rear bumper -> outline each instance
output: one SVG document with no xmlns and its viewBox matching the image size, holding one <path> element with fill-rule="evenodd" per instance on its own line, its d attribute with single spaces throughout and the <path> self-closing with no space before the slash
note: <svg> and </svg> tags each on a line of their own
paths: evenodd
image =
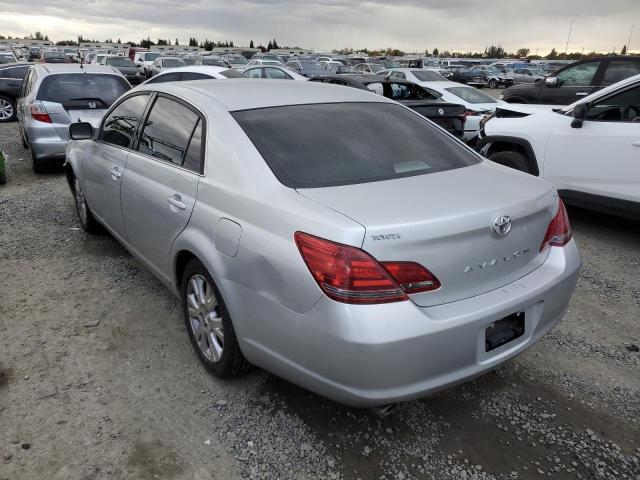
<svg viewBox="0 0 640 480">
<path fill-rule="evenodd" d="M 574 240 L 563 248 L 553 247 L 544 264 L 523 278 L 504 287 L 475 297 L 434 307 L 421 308 L 409 301 L 379 305 L 346 305 L 323 298 L 306 314 L 298 314 L 228 280 L 216 279 L 231 312 L 242 350 L 249 361 L 290 381 L 341 403 L 361 407 L 375 406 L 424 397 L 487 372 L 530 347 L 559 322 L 567 308 L 578 278 L 581 260 Z M 520 337 L 490 352 L 485 352 L 484 330 L 495 321 L 517 312 L 525 312 L 525 333 Z"/>
<path fill-rule="evenodd" d="M 36 125 L 34 121 L 33 124 L 25 125 L 25 130 L 27 139 L 34 157 L 39 160 L 48 159 L 65 159 L 66 140 L 61 139 L 52 124 L 39 122 L 42 125 Z"/>
</svg>

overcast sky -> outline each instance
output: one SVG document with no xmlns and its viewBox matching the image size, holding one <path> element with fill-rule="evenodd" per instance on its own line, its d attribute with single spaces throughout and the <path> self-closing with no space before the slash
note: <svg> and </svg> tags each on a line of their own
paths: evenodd
<svg viewBox="0 0 640 480">
<path fill-rule="evenodd" d="M 636 25 L 631 42 L 631 51 L 640 51 L 640 0 L 397 0 L 377 1 L 327 0 L 323 1 L 267 0 L 224 1 L 220 0 L 31 0 L 25 4 L 24 0 L 0 0 L 0 34 L 19 36 L 39 31 L 56 41 L 73 38 L 78 34 L 101 40 L 108 38 L 138 41 L 142 38 L 177 38 L 184 44 L 191 35 L 201 40 L 233 40 L 236 45 L 248 45 L 249 41 L 266 44 L 274 36 L 280 45 L 297 46 L 323 51 L 344 47 L 361 48 L 379 48 L 392 47 L 410 51 L 432 50 L 481 51 L 487 45 L 501 45 L 509 51 L 525 47 L 542 54 L 554 47 L 559 51 L 564 50 L 571 19 L 575 20 L 569 46 L 569 51 L 593 50 L 604 51 L 619 50 L 627 43 L 632 23 Z"/>
</svg>

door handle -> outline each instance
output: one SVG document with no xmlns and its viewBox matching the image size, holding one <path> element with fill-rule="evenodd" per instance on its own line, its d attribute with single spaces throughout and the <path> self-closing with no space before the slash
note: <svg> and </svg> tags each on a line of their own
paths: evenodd
<svg viewBox="0 0 640 480">
<path fill-rule="evenodd" d="M 168 204 L 180 210 L 186 210 L 186 204 L 181 201 L 181 197 L 179 194 L 175 194 L 167 197 Z"/>
<path fill-rule="evenodd" d="M 588 92 L 578 92 L 577 91 L 576 96 L 587 96 L 588 94 Z"/>
<path fill-rule="evenodd" d="M 640 147 L 640 140 L 637 140 L 632 142 L 632 146 L 636 147 Z"/>
<path fill-rule="evenodd" d="M 113 180 L 118 180 L 120 179 L 122 175 L 116 166 L 111 169 L 111 176 Z"/>
</svg>

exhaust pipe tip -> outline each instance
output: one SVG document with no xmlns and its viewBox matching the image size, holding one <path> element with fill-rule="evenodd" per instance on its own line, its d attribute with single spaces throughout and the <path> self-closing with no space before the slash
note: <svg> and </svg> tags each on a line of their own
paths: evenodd
<svg viewBox="0 0 640 480">
<path fill-rule="evenodd" d="M 379 419 L 384 419 L 391 415 L 398 405 L 397 403 L 393 403 L 386 405 L 375 407 L 370 409 L 373 414 Z"/>
</svg>

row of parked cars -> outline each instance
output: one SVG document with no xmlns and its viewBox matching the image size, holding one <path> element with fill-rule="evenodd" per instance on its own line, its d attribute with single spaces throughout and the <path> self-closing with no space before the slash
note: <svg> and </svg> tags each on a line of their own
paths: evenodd
<svg viewBox="0 0 640 480">
<path fill-rule="evenodd" d="M 1 68 L 23 69 L 23 79 L 15 78 L 20 137 L 34 158 L 34 169 L 40 172 L 46 157 L 62 160 L 81 226 L 91 234 L 105 228 L 182 300 L 182 315 L 193 346 L 206 369 L 223 379 L 238 376 L 255 364 L 306 388 L 346 404 L 377 407 L 430 394 L 491 369 L 527 349 L 561 320 L 576 283 L 581 263 L 563 200 L 640 218 L 640 75 L 632 76 L 557 108 L 544 105 L 508 104 L 468 85 L 447 81 L 436 70 L 390 66 L 373 74 L 340 74 L 326 70 L 311 79 L 284 65 L 261 61 L 241 68 L 199 65 L 163 69 L 134 89 L 115 66 L 28 64 Z M 477 120 L 476 151 L 462 142 L 469 119 Z M 562 72 L 544 78 L 545 88 L 563 88 Z M 271 68 L 288 76 L 273 81 Z M 621 59 L 600 59 L 604 66 Z"/>
</svg>

